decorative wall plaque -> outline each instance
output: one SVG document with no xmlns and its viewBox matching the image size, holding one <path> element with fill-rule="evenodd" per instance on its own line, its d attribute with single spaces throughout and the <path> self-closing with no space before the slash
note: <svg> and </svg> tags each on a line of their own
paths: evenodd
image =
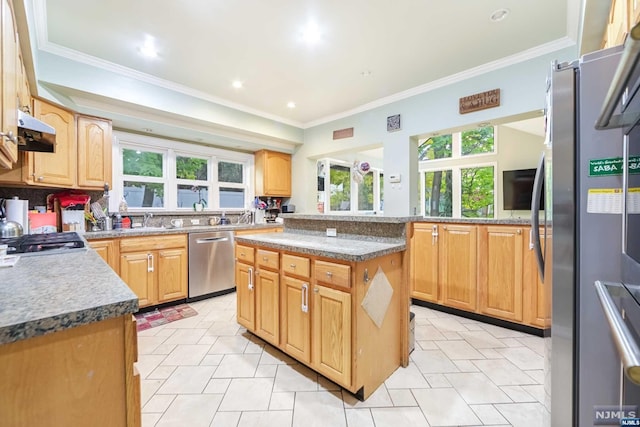
<svg viewBox="0 0 640 427">
<path fill-rule="evenodd" d="M 476 111 L 500 106 L 500 88 L 464 97 L 459 99 L 459 113 L 464 114 Z"/>
<path fill-rule="evenodd" d="M 350 128 L 349 128 L 338 130 L 333 131 L 333 140 L 334 140 L 353 137 L 354 133 L 354 128 L 352 127 Z"/>
<path fill-rule="evenodd" d="M 388 132 L 392 132 L 397 131 L 401 129 L 401 118 L 400 114 L 398 114 L 391 116 L 387 117 L 387 130 Z"/>
</svg>

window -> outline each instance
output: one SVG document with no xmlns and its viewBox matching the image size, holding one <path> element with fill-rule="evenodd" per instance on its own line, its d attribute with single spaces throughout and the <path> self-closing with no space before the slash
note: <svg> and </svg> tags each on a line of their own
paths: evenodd
<svg viewBox="0 0 640 427">
<path fill-rule="evenodd" d="M 224 161 L 218 162 L 218 168 L 219 198 L 219 204 L 220 208 L 243 208 L 245 204 L 244 168 L 242 164 Z"/>
<path fill-rule="evenodd" d="M 123 195 L 129 207 L 150 207 L 159 208 L 164 207 L 165 183 L 165 158 L 164 154 L 158 152 L 146 151 L 124 148 L 122 152 L 123 188 Z"/>
<path fill-rule="evenodd" d="M 424 216 L 443 217 L 472 217 L 491 218 L 495 216 L 494 198 L 496 185 L 495 164 L 483 162 L 483 164 L 478 163 L 478 156 L 496 155 L 496 147 L 494 135 L 494 127 L 484 127 L 446 135 L 430 137 L 422 142 L 418 148 L 420 179 L 420 192 L 421 208 Z"/>
<path fill-rule="evenodd" d="M 461 216 L 473 218 L 494 218 L 494 198 L 495 176 L 493 165 L 492 166 L 478 167 L 464 168 L 460 170 L 461 176 Z"/>
<path fill-rule="evenodd" d="M 452 169 L 447 170 L 443 170 L 424 172 L 424 211 L 426 216 L 441 217 L 452 217 Z"/>
<path fill-rule="evenodd" d="M 330 211 L 347 211 L 351 210 L 351 168 L 347 166 L 331 163 L 329 170 L 330 186 Z"/>
<path fill-rule="evenodd" d="M 197 146 L 185 143 L 117 132 L 115 138 L 121 162 L 114 162 L 114 176 L 123 176 L 122 182 L 115 182 L 111 208 L 116 208 L 121 196 L 125 198 L 129 207 L 133 209 L 195 209 L 195 204 L 200 203 L 208 210 L 244 210 L 250 203 L 252 196 L 253 155 L 210 147 Z"/>
</svg>

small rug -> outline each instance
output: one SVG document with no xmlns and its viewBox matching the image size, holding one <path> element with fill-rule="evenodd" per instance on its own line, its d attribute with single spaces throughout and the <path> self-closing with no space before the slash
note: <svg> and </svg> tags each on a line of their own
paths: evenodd
<svg viewBox="0 0 640 427">
<path fill-rule="evenodd" d="M 182 304 L 178 305 L 156 309 L 143 313 L 136 314 L 135 316 L 137 323 L 137 331 L 142 331 L 157 326 L 169 323 L 178 320 L 194 316 L 198 314 L 193 308 L 186 304 Z"/>
</svg>

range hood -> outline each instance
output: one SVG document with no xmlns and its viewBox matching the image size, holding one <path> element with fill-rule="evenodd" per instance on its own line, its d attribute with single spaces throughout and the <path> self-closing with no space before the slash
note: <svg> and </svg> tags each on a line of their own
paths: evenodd
<svg viewBox="0 0 640 427">
<path fill-rule="evenodd" d="M 18 109 L 18 150 L 23 151 L 32 151 L 54 153 L 55 149 L 56 133 L 55 128 Z"/>
</svg>

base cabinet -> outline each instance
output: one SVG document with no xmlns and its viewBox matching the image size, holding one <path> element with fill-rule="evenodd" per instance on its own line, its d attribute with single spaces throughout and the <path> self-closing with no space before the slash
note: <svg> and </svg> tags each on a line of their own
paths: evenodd
<svg viewBox="0 0 640 427">
<path fill-rule="evenodd" d="M 136 427 L 141 425 L 140 388 L 140 377 L 133 364 L 137 361 L 137 342 L 136 327 L 131 315 L 127 315 L 93 323 L 0 346 L 0 363 L 3 368 L 0 377 L 0 411 L 3 425 L 15 427 L 50 426 Z"/>
<path fill-rule="evenodd" d="M 188 258 L 186 235 L 175 235 L 173 236 L 162 236 L 127 238 L 120 240 L 120 276 L 136 294 L 139 299 L 139 306 L 143 307 L 185 298 L 187 294 Z"/>
<path fill-rule="evenodd" d="M 90 247 L 95 250 L 112 269 L 118 274 L 120 270 L 119 267 L 119 241 L 116 239 L 101 239 L 99 240 L 92 240 L 88 242 Z"/>
<path fill-rule="evenodd" d="M 279 252 L 236 242 L 236 272 L 238 323 L 283 351 L 348 390 L 366 399 L 403 362 L 401 347 L 406 342 L 408 330 L 403 330 L 401 319 L 404 314 L 408 317 L 407 299 L 402 299 L 402 254 L 392 254 L 359 263 L 324 259 L 283 251 Z M 376 325 L 362 305 L 371 283 L 369 272 L 382 271 L 393 290 L 382 326 Z M 276 270 L 273 263 L 277 258 L 279 262 Z"/>
<path fill-rule="evenodd" d="M 548 288 L 540 282 L 534 253 L 530 247 L 530 227 L 507 225 L 477 225 L 442 223 L 421 223 L 413 223 L 413 232 L 410 239 L 410 266 L 409 270 L 410 296 L 416 299 L 538 328 L 545 328 L 549 326 L 550 309 Z"/>
</svg>

